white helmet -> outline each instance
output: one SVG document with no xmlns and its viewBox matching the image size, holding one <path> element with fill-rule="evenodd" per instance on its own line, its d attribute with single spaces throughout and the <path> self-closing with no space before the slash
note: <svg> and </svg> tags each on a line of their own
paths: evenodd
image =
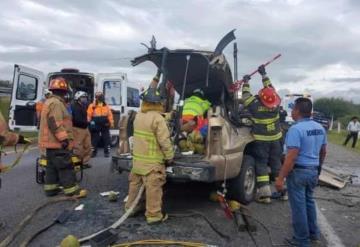
<svg viewBox="0 0 360 247">
<path fill-rule="evenodd" d="M 52 94 L 52 92 L 48 89 L 44 89 L 44 96 L 47 97 L 51 96 Z"/>
<path fill-rule="evenodd" d="M 82 91 L 77 91 L 74 96 L 74 98 L 76 101 L 80 99 L 82 97 L 88 97 L 88 94 L 86 92 Z"/>
</svg>

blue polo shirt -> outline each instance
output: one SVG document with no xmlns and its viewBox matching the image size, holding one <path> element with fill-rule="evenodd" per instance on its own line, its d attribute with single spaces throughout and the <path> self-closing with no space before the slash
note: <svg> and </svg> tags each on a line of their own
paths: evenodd
<svg viewBox="0 0 360 247">
<path fill-rule="evenodd" d="M 325 129 L 318 123 L 308 118 L 305 118 L 298 121 L 290 127 L 287 133 L 285 143 L 287 150 L 294 148 L 299 149 L 299 153 L 295 163 L 296 164 L 304 166 L 319 166 L 319 154 L 320 150 L 323 145 L 327 144 L 327 137 Z"/>
</svg>

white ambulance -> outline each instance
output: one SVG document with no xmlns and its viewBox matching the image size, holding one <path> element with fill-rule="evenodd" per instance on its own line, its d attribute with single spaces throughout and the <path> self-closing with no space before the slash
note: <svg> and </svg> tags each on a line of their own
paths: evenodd
<svg viewBox="0 0 360 247">
<path fill-rule="evenodd" d="M 9 110 L 9 125 L 10 129 L 25 132 L 32 132 L 37 131 L 37 124 L 35 103 L 43 99 L 44 91 L 48 86 L 51 79 L 60 76 L 66 79 L 71 89 L 72 96 L 78 91 L 83 91 L 87 92 L 89 96 L 89 100 L 93 101 L 95 92 L 100 91 L 104 93 L 106 103 L 111 107 L 114 117 L 114 129 L 110 130 L 111 136 L 111 143 L 114 147 L 118 141 L 118 123 L 121 114 L 126 114 L 130 110 L 138 110 L 140 106 L 140 91 L 137 87 L 131 86 L 125 73 L 101 73 L 97 74 L 91 73 L 81 72 L 77 69 L 63 69 L 59 72 L 51 72 L 47 76 L 42 72 L 25 66 L 14 64 L 13 87 L 11 97 L 11 102 Z"/>
<path fill-rule="evenodd" d="M 284 109 L 287 113 L 287 116 L 285 121 L 290 124 L 294 122 L 294 121 L 291 116 L 291 112 L 294 106 L 295 102 L 296 99 L 302 97 L 308 98 L 312 101 L 313 101 L 312 96 L 309 94 L 303 93 L 305 94 L 286 94 L 284 98 L 282 100 L 282 105 Z"/>
</svg>

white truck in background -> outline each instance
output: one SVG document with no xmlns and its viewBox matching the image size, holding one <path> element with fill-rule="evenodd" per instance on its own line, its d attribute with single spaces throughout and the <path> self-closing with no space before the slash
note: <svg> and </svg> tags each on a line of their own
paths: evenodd
<svg viewBox="0 0 360 247">
<path fill-rule="evenodd" d="M 37 124 L 35 104 L 43 98 L 44 91 L 48 86 L 51 79 L 60 76 L 65 78 L 69 84 L 72 92 L 72 96 L 78 91 L 84 91 L 88 93 L 90 102 L 94 100 L 95 92 L 100 91 L 104 93 L 106 103 L 111 107 L 114 117 L 114 129 L 110 129 L 111 137 L 111 145 L 115 146 L 119 139 L 118 123 L 121 114 L 126 114 L 130 110 L 138 110 L 140 106 L 140 89 L 129 84 L 126 73 L 93 73 L 81 72 L 77 69 L 63 69 L 58 72 L 49 72 L 45 78 L 45 73 L 25 66 L 14 64 L 13 86 L 11 96 L 11 101 L 9 109 L 9 125 L 10 129 L 25 132 L 37 132 Z"/>
</svg>

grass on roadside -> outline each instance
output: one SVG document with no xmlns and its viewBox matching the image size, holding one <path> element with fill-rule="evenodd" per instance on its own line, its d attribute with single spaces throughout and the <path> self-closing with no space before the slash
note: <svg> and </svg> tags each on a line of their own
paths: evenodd
<svg viewBox="0 0 360 247">
<path fill-rule="evenodd" d="M 335 144 L 339 145 L 343 145 L 344 142 L 347 135 L 347 131 L 342 131 L 339 133 L 335 130 L 328 132 L 328 141 Z M 356 147 L 351 149 L 352 141 L 351 139 L 347 144 L 346 149 L 358 152 L 360 153 L 360 146 L 359 142 L 360 140 L 358 141 Z"/>
</svg>

